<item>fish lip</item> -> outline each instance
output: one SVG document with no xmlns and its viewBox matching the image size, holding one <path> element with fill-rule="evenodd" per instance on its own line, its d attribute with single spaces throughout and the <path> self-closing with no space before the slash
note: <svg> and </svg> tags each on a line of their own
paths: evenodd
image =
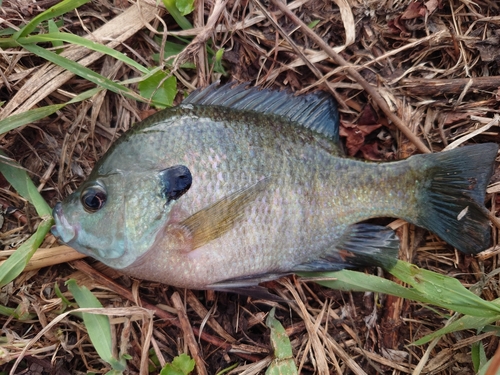
<svg viewBox="0 0 500 375">
<path fill-rule="evenodd" d="M 77 236 L 78 232 L 76 226 L 71 225 L 68 221 L 64 215 L 61 202 L 58 202 L 55 206 L 53 210 L 53 216 L 56 224 L 51 227 L 51 233 L 65 243 L 68 243 L 74 240 Z"/>
</svg>

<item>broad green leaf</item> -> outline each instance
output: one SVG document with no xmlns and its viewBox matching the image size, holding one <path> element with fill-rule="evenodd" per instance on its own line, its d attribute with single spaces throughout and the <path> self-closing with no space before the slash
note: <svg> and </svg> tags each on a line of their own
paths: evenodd
<svg viewBox="0 0 500 375">
<path fill-rule="evenodd" d="M 53 223 L 52 217 L 50 216 L 44 219 L 39 225 L 35 233 L 16 250 L 0 267 L 0 287 L 2 287 L 16 278 L 24 269 L 34 253 L 43 241 L 46 235 L 49 231 Z"/>
<path fill-rule="evenodd" d="M 270 328 L 271 332 L 270 339 L 271 337 L 271 344 L 274 350 L 274 358 L 271 364 L 266 371 L 266 375 L 293 375 L 297 374 L 297 369 L 293 358 L 293 354 L 291 344 L 285 330 L 279 321 L 274 317 L 275 311 L 274 307 L 269 313 L 265 324 Z"/>
<path fill-rule="evenodd" d="M 159 375 L 187 375 L 191 373 L 194 369 L 195 365 L 195 361 L 188 355 L 183 353 L 173 359 L 172 363 L 169 363 L 164 366 Z"/>
<path fill-rule="evenodd" d="M 176 6 L 177 8 L 183 16 L 184 16 L 191 13 L 194 9 L 194 0 L 176 0 Z"/>
<path fill-rule="evenodd" d="M 114 357 L 112 351 L 112 340 L 110 323 L 108 316 L 88 313 L 82 313 L 83 320 L 91 341 L 94 347 L 101 358 L 112 366 L 112 369 L 120 372 L 126 370 L 126 365 L 123 359 L 120 360 Z M 69 290 L 71 292 L 79 306 L 83 308 L 102 308 L 102 306 L 98 299 L 85 287 L 78 286 L 75 280 L 71 279 L 66 282 Z"/>
<path fill-rule="evenodd" d="M 20 45 L 24 47 L 28 44 L 33 44 L 43 42 L 49 42 L 53 43 L 58 42 L 62 45 L 62 42 L 70 43 L 82 46 L 94 51 L 96 51 L 113 57 L 135 68 L 142 73 L 146 74 L 150 72 L 148 69 L 135 61 L 124 54 L 109 47 L 92 41 L 88 39 L 72 34 L 60 32 L 56 31 L 45 34 L 38 35 L 20 38 L 17 41 Z"/>
<path fill-rule="evenodd" d="M 171 76 L 167 78 L 167 73 L 159 71 L 147 79 L 140 82 L 138 86 L 140 92 L 143 97 L 151 99 L 154 104 L 160 108 L 164 108 L 172 105 L 177 93 L 177 81 L 175 76 Z"/>
<path fill-rule="evenodd" d="M 165 44 L 163 55 L 163 63 L 170 68 L 173 64 L 176 56 L 186 48 L 187 44 L 180 44 L 168 41 Z M 197 66 L 192 62 L 188 62 L 180 64 L 180 68 L 187 69 L 193 69 Z M 156 53 L 151 56 L 155 62 L 160 63 L 160 53 Z M 162 41 L 157 41 L 160 43 Z"/>
<path fill-rule="evenodd" d="M 14 34 L 14 39 L 25 36 L 29 34 L 34 31 L 37 26 L 42 22 L 65 14 L 85 4 L 91 0 L 63 0 L 54 6 L 50 8 L 36 16 L 26 25 L 21 29 Z"/>
</svg>

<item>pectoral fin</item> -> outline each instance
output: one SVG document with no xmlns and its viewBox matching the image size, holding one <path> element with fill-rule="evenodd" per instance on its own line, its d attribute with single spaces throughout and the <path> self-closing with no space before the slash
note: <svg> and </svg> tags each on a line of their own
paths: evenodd
<svg viewBox="0 0 500 375">
<path fill-rule="evenodd" d="M 237 222 L 243 218 L 244 212 L 248 205 L 255 201 L 256 197 L 263 192 L 269 183 L 269 179 L 264 179 L 246 188 L 242 189 L 233 193 L 210 206 L 197 212 L 180 223 L 180 225 L 187 229 L 191 235 L 192 251 L 221 236 L 232 228 Z"/>
</svg>

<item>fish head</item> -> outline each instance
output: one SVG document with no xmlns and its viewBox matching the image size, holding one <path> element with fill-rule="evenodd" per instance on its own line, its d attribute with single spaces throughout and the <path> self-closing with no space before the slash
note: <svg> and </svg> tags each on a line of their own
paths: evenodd
<svg viewBox="0 0 500 375">
<path fill-rule="evenodd" d="M 61 202 L 57 203 L 53 210 L 55 224 L 52 229 L 52 233 L 62 241 L 79 252 L 92 257 L 113 268 L 122 269 L 132 264 L 152 246 L 158 233 L 168 221 L 170 211 L 176 203 L 176 199 L 169 199 L 165 193 L 165 182 L 161 171 L 115 171 L 114 172 L 92 178 L 92 176 L 78 189 Z"/>
</svg>

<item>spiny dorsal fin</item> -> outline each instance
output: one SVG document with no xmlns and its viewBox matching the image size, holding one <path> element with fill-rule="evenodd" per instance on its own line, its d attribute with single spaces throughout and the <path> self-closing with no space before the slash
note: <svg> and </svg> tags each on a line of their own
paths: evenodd
<svg viewBox="0 0 500 375">
<path fill-rule="evenodd" d="M 323 92 L 317 92 L 312 94 L 297 96 L 285 91 L 274 91 L 266 89 L 248 88 L 248 83 L 240 84 L 235 86 L 233 82 L 220 86 L 217 82 L 207 87 L 193 91 L 181 104 L 188 104 L 210 106 L 221 106 L 229 108 L 258 112 L 264 114 L 272 114 L 285 117 L 305 127 L 327 136 L 337 142 L 339 138 L 339 116 L 336 102 L 331 96 Z"/>
<path fill-rule="evenodd" d="M 243 217 L 244 211 L 248 205 L 253 202 L 258 195 L 262 192 L 269 183 L 269 179 L 264 179 L 246 188 L 238 191 L 220 200 L 208 207 L 197 212 L 180 223 L 181 226 L 187 229 L 190 234 L 192 243 L 192 251 L 221 236 L 233 227 L 234 224 Z"/>
</svg>

